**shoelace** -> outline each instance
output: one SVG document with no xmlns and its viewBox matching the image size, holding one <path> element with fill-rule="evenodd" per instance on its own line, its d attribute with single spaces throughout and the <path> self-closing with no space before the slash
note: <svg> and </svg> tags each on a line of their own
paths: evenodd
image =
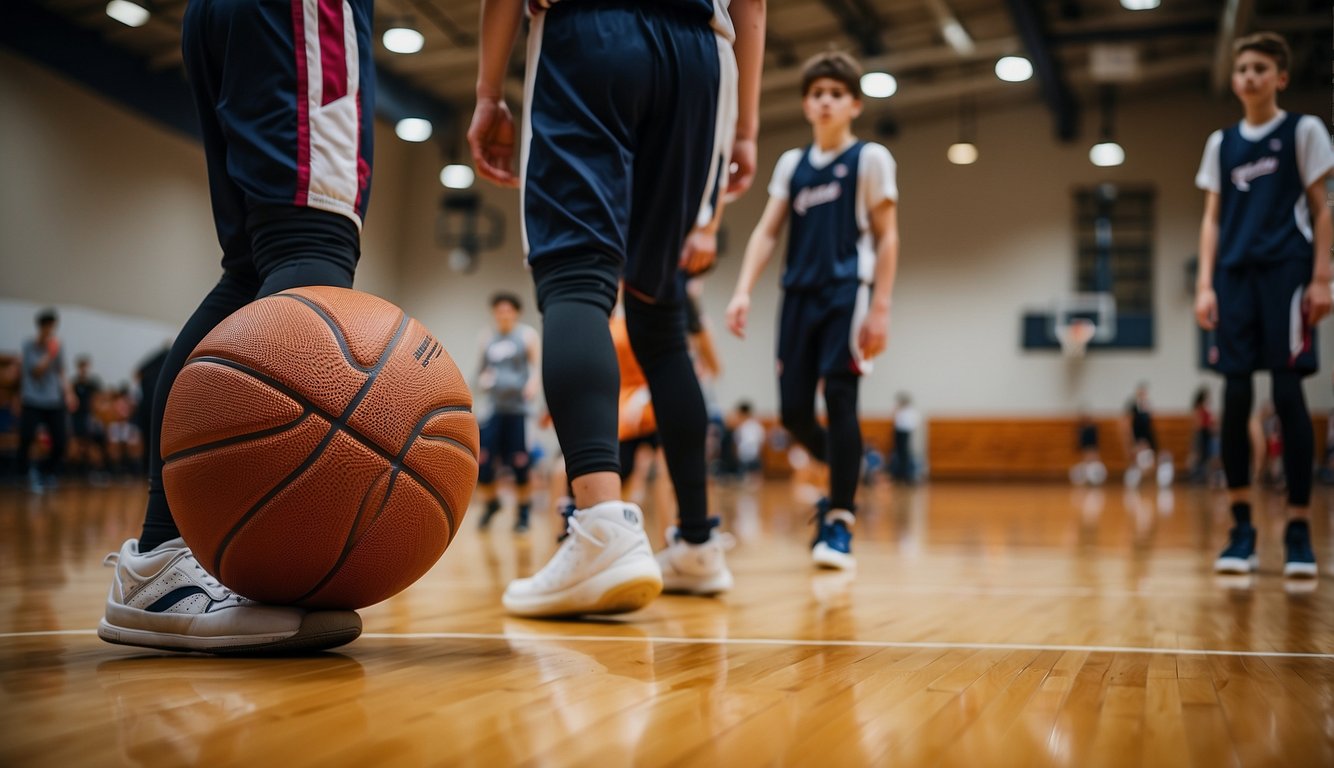
<svg viewBox="0 0 1334 768">
<path fill-rule="evenodd" d="M 566 517 L 566 537 L 571 533 L 595 546 L 603 546 L 605 543 L 598 539 L 585 529 L 571 511 Z"/>
</svg>

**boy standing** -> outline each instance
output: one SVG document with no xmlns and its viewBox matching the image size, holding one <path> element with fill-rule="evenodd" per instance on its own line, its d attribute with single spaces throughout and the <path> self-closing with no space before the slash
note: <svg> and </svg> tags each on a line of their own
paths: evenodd
<svg viewBox="0 0 1334 768">
<path fill-rule="evenodd" d="M 1195 184 L 1207 193 L 1200 238 L 1200 264 L 1195 310 L 1200 326 L 1216 332 L 1216 370 L 1225 376 L 1221 445 L 1234 523 L 1227 546 L 1215 563 L 1216 572 L 1249 574 L 1256 565 L 1256 537 L 1249 500 L 1251 462 L 1247 425 L 1253 402 L 1252 373 L 1269 370 L 1274 402 L 1284 434 L 1283 460 L 1288 482 L 1285 577 L 1316 577 L 1317 569 L 1310 538 L 1309 511 L 1313 452 L 1312 427 L 1300 380 L 1317 370 L 1315 324 L 1330 311 L 1331 216 L 1325 201 L 1325 180 L 1334 164 L 1329 134 L 1318 118 L 1288 113 L 1278 108 L 1277 94 L 1287 86 L 1289 50 L 1282 36 L 1261 32 L 1236 41 L 1231 84 L 1245 111 L 1244 120 L 1209 137 Z"/>
<path fill-rule="evenodd" d="M 512 470 L 518 507 L 513 531 L 525 534 L 529 528 L 531 507 L 529 477 L 530 460 L 527 438 L 528 403 L 536 398 L 539 384 L 536 373 L 540 365 L 540 338 L 533 327 L 518 322 L 522 307 L 518 295 L 502 292 L 492 297 L 491 306 L 496 330 L 483 340 L 478 378 L 478 390 L 487 393 L 491 412 L 481 428 L 481 452 L 478 487 L 485 504 L 479 527 L 486 529 L 501 506 L 495 485 L 497 463 L 503 463 Z"/>
<path fill-rule="evenodd" d="M 821 567 L 852 569 L 851 532 L 863 449 L 857 402 L 860 375 L 870 371 L 870 360 L 884 349 L 888 341 L 890 302 L 898 255 L 896 164 L 887 149 L 876 143 L 859 141 L 851 132 L 851 122 L 861 113 L 860 66 L 846 53 L 823 53 L 808 61 L 802 74 L 803 111 L 813 130 L 813 143 L 807 148 L 789 150 L 779 159 L 769 188 L 770 200 L 749 241 L 734 295 L 726 311 L 729 330 L 743 337 L 754 284 L 773 253 L 781 225 L 790 217 L 792 222 L 782 285 L 784 292 L 779 331 L 778 366 L 781 421 L 786 429 L 815 457 L 830 467 L 829 497 L 818 504 L 813 559 Z M 822 380 L 828 417 L 828 431 L 815 420 L 815 395 Z"/>
<path fill-rule="evenodd" d="M 544 322 L 543 381 L 547 402 L 566 460 L 576 508 L 567 518 L 567 535 L 550 562 L 530 578 L 513 581 L 504 594 L 505 608 L 516 615 L 537 616 L 625 612 L 643 607 L 664 588 L 664 574 L 649 545 L 639 508 L 621 501 L 617 431 L 619 376 L 608 320 L 624 275 L 627 333 L 649 385 L 680 510 L 679 546 L 691 547 L 692 561 L 722 574 L 722 542 L 707 514 L 704 450 L 708 416 L 687 346 L 680 270 L 703 271 L 713 256 L 706 248 L 683 247 L 694 224 L 713 220 L 723 183 L 739 195 L 753 177 L 765 0 L 693 0 L 576 2 L 489 0 L 483 1 L 477 103 L 468 137 L 479 175 L 505 186 L 521 186 L 523 241 Z M 507 64 L 525 6 L 531 9 L 519 175 L 512 171 L 516 126 L 502 95 Z"/>
</svg>

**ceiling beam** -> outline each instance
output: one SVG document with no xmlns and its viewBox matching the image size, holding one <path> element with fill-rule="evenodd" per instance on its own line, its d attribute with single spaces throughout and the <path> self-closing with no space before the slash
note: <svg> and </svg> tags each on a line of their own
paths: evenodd
<svg viewBox="0 0 1334 768">
<path fill-rule="evenodd" d="M 941 35 L 947 44 L 960 56 L 967 56 L 972 53 L 975 45 L 971 36 L 963 26 L 945 0 L 926 0 L 926 4 L 939 25 Z"/>
<path fill-rule="evenodd" d="M 1232 48 L 1235 40 L 1249 28 L 1254 12 L 1254 0 L 1226 0 L 1219 24 L 1218 40 L 1215 50 L 1211 81 L 1211 87 L 1216 96 L 1222 94 L 1228 89 L 1232 67 Z"/>
<path fill-rule="evenodd" d="M 898 75 L 907 71 L 962 62 L 992 59 L 1022 51 L 1022 42 L 1014 36 L 976 42 L 971 54 L 963 57 L 952 48 L 945 45 L 904 51 L 877 57 L 867 58 L 861 62 L 865 71 L 882 70 Z M 763 75 L 762 88 L 764 92 L 785 89 L 794 89 L 801 83 L 801 71 L 800 66 L 780 69 L 767 69 Z"/>
<path fill-rule="evenodd" d="M 884 26 L 874 9 L 867 0 L 820 0 L 821 4 L 837 19 L 844 34 L 857 43 L 862 57 L 876 56 L 886 52 L 878 31 Z"/>
<path fill-rule="evenodd" d="M 1032 61 L 1038 79 L 1043 100 L 1052 115 L 1055 135 L 1062 142 L 1072 141 L 1077 137 L 1079 130 L 1079 107 L 1066 80 L 1062 64 L 1053 54 L 1047 35 L 1045 14 L 1041 5 L 1029 0 L 1006 0 L 1016 28 Z"/>
<path fill-rule="evenodd" d="M 1166 37 L 1211 36 L 1216 33 L 1218 25 L 1217 20 L 1212 14 L 1188 14 L 1160 15 L 1152 24 L 1138 20 L 1089 20 L 1069 24 L 1053 25 L 1049 35 L 1051 43 L 1058 46 L 1092 43 L 1109 43 L 1139 41 Z"/>
</svg>

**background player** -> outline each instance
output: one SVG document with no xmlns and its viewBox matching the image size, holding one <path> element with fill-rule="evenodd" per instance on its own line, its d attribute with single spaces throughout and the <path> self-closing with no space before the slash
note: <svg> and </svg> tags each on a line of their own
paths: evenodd
<svg viewBox="0 0 1334 768">
<path fill-rule="evenodd" d="M 1199 325 L 1216 333 L 1216 370 L 1225 376 L 1221 447 L 1234 526 L 1214 568 L 1221 573 L 1250 573 L 1256 565 L 1256 534 L 1249 501 L 1251 462 L 1247 426 L 1253 402 L 1252 373 L 1270 371 L 1274 406 L 1281 422 L 1289 520 L 1285 533 L 1285 577 L 1316 577 L 1317 568 L 1310 538 L 1309 513 L 1314 437 L 1300 380 L 1317 370 L 1315 324 L 1330 312 L 1331 218 L 1325 195 L 1325 181 L 1334 163 L 1329 134 L 1319 118 L 1287 113 L 1278 107 L 1277 96 L 1288 84 L 1289 49 L 1281 36 L 1263 31 L 1236 41 L 1230 85 L 1244 108 L 1244 120 L 1209 136 L 1195 184 L 1207 193 L 1199 246 L 1200 262 L 1195 309 Z"/>
<path fill-rule="evenodd" d="M 738 336 L 744 336 L 752 289 L 773 253 L 781 225 L 791 218 L 778 343 L 780 411 L 783 425 L 817 459 L 827 462 L 830 470 L 829 497 L 817 504 L 817 530 L 812 557 L 821 567 L 852 568 L 851 537 L 862 454 L 862 439 L 857 406 L 859 377 L 870 370 L 870 360 L 884 349 L 888 340 L 891 296 L 898 257 L 897 197 L 894 160 L 883 145 L 858 140 L 851 132 L 852 121 L 861 113 L 860 66 L 846 53 L 823 53 L 806 62 L 802 79 L 803 111 L 813 130 L 813 143 L 806 148 L 790 150 L 780 157 L 769 187 L 769 202 L 749 241 L 734 294 L 727 310 L 728 327 Z M 827 432 L 815 419 L 815 396 L 822 380 L 829 423 Z"/>
<path fill-rule="evenodd" d="M 490 411 L 480 430 L 481 446 L 478 490 L 485 503 L 480 525 L 485 530 L 500 507 L 495 482 L 497 464 L 503 463 L 512 470 L 517 501 L 515 532 L 527 532 L 530 524 L 530 460 L 527 431 L 528 405 L 537 397 L 540 381 L 536 373 L 540 368 L 541 341 L 537 331 L 530 326 L 518 322 L 522 309 L 520 299 L 512 293 L 498 293 L 490 300 L 495 329 L 482 343 L 477 389 L 488 396 Z"/>
<path fill-rule="evenodd" d="M 738 0 L 729 8 L 708 0 L 650 3 L 536 2 L 529 31 L 521 176 L 512 172 L 515 126 L 502 95 L 506 67 L 525 4 L 520 0 L 488 0 L 483 3 L 477 105 L 468 137 L 479 174 L 498 183 L 515 186 L 522 177 L 523 240 L 544 320 L 543 380 L 548 404 L 565 457 L 577 508 L 567 519 L 568 535 L 549 563 L 533 577 L 512 582 L 503 597 L 507 610 L 520 615 L 607 613 L 638 609 L 662 590 L 662 574 L 647 542 L 638 508 L 621 501 L 616 433 L 618 376 L 608 322 L 623 272 L 627 328 L 636 356 L 648 380 L 682 520 L 680 535 L 692 546 L 710 546 L 715 535 L 707 515 L 704 446 L 708 418 L 688 350 L 679 273 L 683 260 L 692 272 L 708 266 L 683 246 L 694 223 L 713 219 L 711 206 L 732 162 L 729 192 L 743 192 L 753 176 L 764 24 L 764 0 Z"/>
<path fill-rule="evenodd" d="M 206 573 L 180 537 L 163 489 L 160 435 L 168 393 L 191 351 L 217 324 L 250 301 L 298 286 L 327 285 L 350 288 L 360 252 L 360 230 L 369 200 L 374 112 L 374 77 L 371 40 L 372 0 L 344 0 L 342 13 L 321 16 L 307 12 L 311 4 L 270 3 L 259 0 L 192 0 L 184 12 L 182 35 L 184 63 L 200 119 L 215 224 L 223 253 L 221 278 L 180 331 L 164 361 L 153 404 L 149 435 L 149 500 L 142 533 L 106 559 L 117 568 L 98 635 L 109 642 L 173 650 L 244 652 L 311 650 L 345 644 L 360 635 L 361 619 L 353 611 L 318 611 L 259 605 L 240 597 Z M 311 72 L 312 61 L 342 64 Z"/>
</svg>

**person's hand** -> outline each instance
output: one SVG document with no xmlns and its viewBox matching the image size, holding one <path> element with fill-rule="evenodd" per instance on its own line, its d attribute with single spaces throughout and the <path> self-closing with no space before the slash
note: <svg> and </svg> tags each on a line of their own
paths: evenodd
<svg viewBox="0 0 1334 768">
<path fill-rule="evenodd" d="M 1217 301 L 1215 291 L 1210 288 L 1201 288 L 1197 290 L 1195 305 L 1195 315 L 1197 322 L 1202 329 L 1211 331 L 1215 329 L 1217 320 Z M 1325 296 L 1328 300 L 1328 288 Z M 1325 308 L 1328 312 L 1328 302 Z"/>
<path fill-rule="evenodd" d="M 1321 319 L 1330 314 L 1331 308 L 1331 291 L 1330 282 L 1323 280 L 1314 280 L 1308 285 L 1304 299 L 1306 314 L 1309 324 L 1314 327 Z"/>
<path fill-rule="evenodd" d="M 858 346 L 863 356 L 869 360 L 874 358 L 886 349 L 889 337 L 890 319 L 889 309 L 872 309 L 863 322 L 858 332 Z"/>
<path fill-rule="evenodd" d="M 523 387 L 523 397 L 525 401 L 532 401 L 537 397 L 539 389 L 538 379 L 534 377 L 530 377 Z"/>
<path fill-rule="evenodd" d="M 715 233 L 695 227 L 689 234 L 684 245 L 679 263 L 679 267 L 687 276 L 692 277 L 703 273 L 715 264 L 717 254 L 717 239 Z"/>
<path fill-rule="evenodd" d="M 730 169 L 726 191 L 727 198 L 732 199 L 740 196 L 750 187 L 754 179 L 756 168 L 757 147 L 755 138 L 746 139 L 738 138 L 734 142 L 730 164 Z"/>
<path fill-rule="evenodd" d="M 725 316 L 727 327 L 738 338 L 745 338 L 745 332 L 750 305 L 750 298 L 749 294 L 739 292 L 734 294 L 726 309 Z"/>
<path fill-rule="evenodd" d="M 498 185 L 506 187 L 518 187 L 519 180 L 513 169 L 515 146 L 515 128 L 512 114 L 503 100 L 479 97 L 467 136 L 474 164 L 478 174 Z"/>
</svg>

